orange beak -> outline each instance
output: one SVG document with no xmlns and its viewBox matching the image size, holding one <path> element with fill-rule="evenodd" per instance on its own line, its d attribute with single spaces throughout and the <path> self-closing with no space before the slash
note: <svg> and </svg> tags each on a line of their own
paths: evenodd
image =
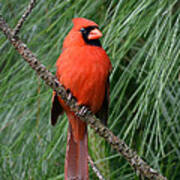
<svg viewBox="0 0 180 180">
<path fill-rule="evenodd" d="M 88 38 L 89 40 L 98 39 L 102 37 L 102 34 L 99 29 L 95 28 L 96 29 L 91 30 L 88 36 Z"/>
</svg>

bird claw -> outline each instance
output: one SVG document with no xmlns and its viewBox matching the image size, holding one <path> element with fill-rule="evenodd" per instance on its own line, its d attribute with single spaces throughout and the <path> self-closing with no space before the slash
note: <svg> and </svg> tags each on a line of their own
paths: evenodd
<svg viewBox="0 0 180 180">
<path fill-rule="evenodd" d="M 68 95 L 67 96 L 67 100 L 70 101 L 71 101 L 71 100 L 73 96 L 69 89 L 66 90 L 66 91 Z"/>
<path fill-rule="evenodd" d="M 80 110 L 75 114 L 79 116 L 84 116 L 88 111 L 88 107 L 87 107 L 83 105 L 84 106 L 81 106 Z"/>
<path fill-rule="evenodd" d="M 86 106 L 84 105 L 80 105 L 79 110 L 79 111 L 75 113 L 75 115 L 80 116 L 85 116 L 89 111 L 90 113 L 90 109 Z M 70 103 L 73 99 L 77 102 L 76 98 L 73 96 L 70 90 L 71 89 L 68 89 L 66 90 L 67 94 L 67 101 L 68 99 L 67 103 Z"/>
<path fill-rule="evenodd" d="M 67 99 L 69 102 L 72 98 L 72 93 L 69 93 L 67 97 Z"/>
</svg>

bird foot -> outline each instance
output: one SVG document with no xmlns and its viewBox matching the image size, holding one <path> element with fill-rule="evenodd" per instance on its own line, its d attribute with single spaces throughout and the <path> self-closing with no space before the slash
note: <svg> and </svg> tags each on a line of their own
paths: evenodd
<svg viewBox="0 0 180 180">
<path fill-rule="evenodd" d="M 90 110 L 87 106 L 83 105 L 81 105 L 79 111 L 75 114 L 79 116 L 85 116 L 89 111 L 90 113 Z"/>
<path fill-rule="evenodd" d="M 68 101 L 71 100 L 72 96 L 73 96 L 70 90 L 71 89 L 67 89 L 66 91 L 68 95 L 67 97 Z"/>
</svg>

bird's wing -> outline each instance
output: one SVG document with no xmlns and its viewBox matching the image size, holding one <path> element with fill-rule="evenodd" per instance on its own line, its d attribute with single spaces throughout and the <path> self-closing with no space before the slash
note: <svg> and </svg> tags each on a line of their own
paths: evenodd
<svg viewBox="0 0 180 180">
<path fill-rule="evenodd" d="M 99 111 L 95 114 L 97 118 L 99 118 L 104 125 L 107 125 L 108 115 L 109 102 L 110 100 L 109 93 L 110 95 L 109 90 L 109 77 L 108 77 L 105 89 L 105 94 L 104 98 L 103 103 Z"/>
<path fill-rule="evenodd" d="M 54 90 L 53 92 L 52 102 L 51 115 L 51 124 L 54 125 L 56 124 L 59 114 L 60 116 L 63 112 L 63 109 L 58 100 L 58 97 L 56 92 Z"/>
</svg>

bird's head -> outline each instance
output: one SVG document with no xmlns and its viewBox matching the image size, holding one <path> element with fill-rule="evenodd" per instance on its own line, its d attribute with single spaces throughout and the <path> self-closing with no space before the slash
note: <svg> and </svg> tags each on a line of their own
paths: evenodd
<svg viewBox="0 0 180 180">
<path fill-rule="evenodd" d="M 101 44 L 99 39 L 102 37 L 102 34 L 98 27 L 98 25 L 94 22 L 90 20 L 83 18 L 75 18 L 72 20 L 74 25 L 73 27 L 65 39 L 63 46 L 64 48 L 72 46 L 80 46 L 87 45 L 100 46 L 101 48 Z"/>
</svg>

